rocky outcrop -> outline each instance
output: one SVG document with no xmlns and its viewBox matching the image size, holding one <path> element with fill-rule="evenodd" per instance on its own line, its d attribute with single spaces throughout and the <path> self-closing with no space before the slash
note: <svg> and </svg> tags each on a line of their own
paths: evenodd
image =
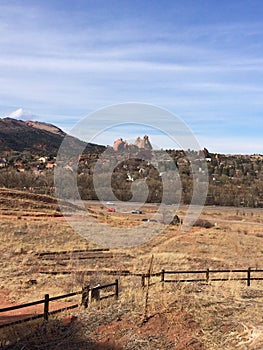
<svg viewBox="0 0 263 350">
<path fill-rule="evenodd" d="M 146 134 L 143 138 L 139 137 L 136 139 L 135 143 L 128 144 L 126 140 L 125 142 L 122 138 L 120 138 L 114 141 L 113 148 L 114 152 L 115 151 L 134 150 L 134 148 L 140 150 L 152 150 L 152 146 L 150 142 L 149 138 Z"/>
<path fill-rule="evenodd" d="M 122 151 L 128 149 L 128 143 L 121 138 L 120 138 L 116 140 L 115 139 L 113 146 L 114 151 Z"/>
<path fill-rule="evenodd" d="M 34 121 L 26 121 L 25 123 L 29 126 L 33 127 L 37 129 L 44 130 L 50 132 L 54 134 L 58 134 L 62 136 L 64 136 L 67 134 L 64 132 L 59 128 L 58 127 L 51 124 L 42 122 Z"/>
<path fill-rule="evenodd" d="M 143 138 L 143 139 L 139 137 L 136 139 L 135 144 L 138 148 L 146 149 L 151 150 L 152 148 L 152 146 L 149 140 L 149 138 L 146 134 Z"/>
</svg>

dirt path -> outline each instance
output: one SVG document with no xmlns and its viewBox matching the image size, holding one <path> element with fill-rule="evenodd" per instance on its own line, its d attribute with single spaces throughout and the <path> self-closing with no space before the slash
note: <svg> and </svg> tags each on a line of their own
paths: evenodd
<svg viewBox="0 0 263 350">
<path fill-rule="evenodd" d="M 38 305 L 31 306 L 24 308 L 0 313 L 0 325 L 9 323 L 20 320 L 39 314 L 43 314 L 44 306 L 44 304 L 40 304 Z M 3 308 L 10 307 L 22 304 L 23 303 L 11 303 L 8 298 L 10 291 L 6 289 L 1 289 L 0 292 L 0 308 Z M 49 306 L 49 310 L 50 312 L 61 308 L 68 307 L 78 302 L 76 298 L 76 302 L 62 302 L 54 301 L 50 302 Z"/>
<path fill-rule="evenodd" d="M 212 219 L 208 216 L 210 215 L 202 215 L 202 218 L 204 218 L 214 223 L 222 223 L 233 224 L 248 225 L 252 226 L 250 225 L 256 226 L 263 227 L 263 223 L 259 223 L 254 221 L 248 221 L 228 219 L 212 218 Z"/>
<path fill-rule="evenodd" d="M 21 215 L 20 214 L 21 218 L 31 220 L 41 220 L 46 219 L 54 221 L 74 221 L 76 220 L 81 221 L 79 220 L 86 221 L 91 221 L 92 219 L 95 220 L 90 216 L 91 217 L 87 216 L 74 215 L 66 216 L 60 215 L 62 216 L 36 215 Z M 11 214 L 0 214 L 0 219 L 2 218 L 13 219 L 17 219 L 17 215 Z"/>
<path fill-rule="evenodd" d="M 251 221 L 247 221 L 231 220 L 223 219 L 214 220 L 217 222 L 221 222 L 235 224 L 248 225 L 252 226 L 250 225 L 256 226 L 263 227 L 263 224 L 261 223 L 259 223 Z"/>
</svg>

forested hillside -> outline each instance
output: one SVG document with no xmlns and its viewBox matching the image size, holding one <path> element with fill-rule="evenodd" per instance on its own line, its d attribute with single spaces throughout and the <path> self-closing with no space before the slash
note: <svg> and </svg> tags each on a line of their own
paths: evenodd
<svg viewBox="0 0 263 350">
<path fill-rule="evenodd" d="M 101 157 L 102 152 L 97 150 L 88 154 L 83 154 L 79 159 L 77 168 L 72 166 L 70 161 L 63 164 L 58 164 L 55 156 L 42 154 L 34 155 L 29 152 L 5 152 L 0 158 L 0 187 L 23 189 L 29 191 L 39 193 L 54 194 L 54 181 L 53 176 L 55 167 L 61 168 L 63 175 L 60 179 L 63 183 L 63 196 L 70 198 L 72 194 L 71 180 L 76 176 L 80 195 L 84 199 L 98 199 L 93 184 L 94 169 L 96 165 L 96 180 L 102 184 L 106 184 L 107 177 L 111 177 L 111 187 L 115 196 L 120 200 L 130 200 L 132 196 L 132 187 L 137 186 L 136 180 L 144 180 L 149 189 L 148 202 L 161 202 L 163 197 L 163 180 L 170 184 L 166 190 L 166 200 L 168 204 L 173 202 L 175 192 L 183 205 L 191 202 L 193 183 L 193 178 L 197 173 L 201 190 L 203 182 L 209 181 L 209 187 L 206 204 L 211 205 L 218 205 L 254 207 L 263 207 L 263 155 L 235 155 L 213 154 L 205 150 L 205 158 L 199 156 L 198 152 L 191 151 L 187 152 L 175 150 L 162 151 L 157 157 L 158 161 L 153 161 L 152 154 L 149 150 L 143 155 L 135 149 L 129 154 L 130 158 L 125 161 L 120 161 L 120 154 L 111 149 L 106 162 Z M 108 187 L 104 186 L 105 200 L 113 200 Z M 176 171 L 179 181 L 170 180 Z M 138 194 L 133 200 L 142 200 Z M 98 173 L 99 161 L 103 165 Z M 207 169 L 208 179 L 205 175 Z M 165 158 L 166 153 L 169 159 Z"/>
</svg>

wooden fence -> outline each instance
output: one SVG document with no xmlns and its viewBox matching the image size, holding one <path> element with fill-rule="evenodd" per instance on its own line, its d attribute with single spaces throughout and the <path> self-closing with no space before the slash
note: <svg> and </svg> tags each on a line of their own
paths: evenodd
<svg viewBox="0 0 263 350">
<path fill-rule="evenodd" d="M 221 281 L 245 281 L 248 288 L 251 284 L 251 281 L 263 281 L 263 270 L 261 269 L 254 269 L 250 267 L 246 269 L 229 269 L 215 270 L 211 269 L 199 270 L 188 270 L 170 271 L 162 270 L 156 273 L 147 274 L 135 273 L 129 273 L 129 271 L 125 271 L 125 273 L 118 273 L 119 275 L 126 276 L 134 276 L 141 277 L 141 286 L 145 287 L 147 280 L 150 285 L 157 283 L 167 283 L 172 282 L 176 283 L 187 282 L 203 282 L 205 283 Z M 49 294 L 45 295 L 44 299 L 29 303 L 5 308 L 0 308 L 0 313 L 11 311 L 39 304 L 44 304 L 44 309 L 43 313 L 10 323 L 0 325 L 0 328 L 35 319 L 42 318 L 47 322 L 49 315 L 50 315 L 75 308 L 80 304 L 76 304 L 53 311 L 49 311 L 49 302 L 71 297 L 80 294 L 82 295 L 81 306 L 88 307 L 89 302 L 93 300 L 100 300 L 114 296 L 117 300 L 119 293 L 119 284 L 117 278 L 114 283 L 104 285 L 91 288 L 88 286 L 83 287 L 81 291 L 50 298 Z M 100 290 L 107 289 L 115 287 L 113 294 L 108 294 L 104 296 L 101 295 Z M 192 275 L 197 275 L 199 278 L 190 278 Z M 172 279 L 168 277 L 173 275 L 178 277 Z M 152 281 L 151 278 L 156 278 L 160 278 L 156 281 Z M 254 277 L 260 273 L 262 274 L 260 277 Z M 112 274 L 117 274 L 117 271 L 112 271 Z M 216 277 L 215 276 L 221 275 L 222 276 Z M 180 276 L 187 276 L 183 278 Z"/>
<path fill-rule="evenodd" d="M 81 291 L 66 294 L 54 297 L 50 297 L 48 293 L 44 297 L 44 299 L 36 301 L 18 305 L 4 308 L 0 308 L 0 314 L 6 312 L 24 308 L 41 304 L 44 304 L 43 313 L 39 314 L 26 318 L 21 319 L 10 323 L 5 323 L 0 325 L 0 329 L 1 328 L 36 319 L 42 318 L 46 321 L 48 321 L 49 316 L 58 313 L 68 310 L 76 308 L 80 305 L 78 304 L 74 304 L 67 307 L 61 308 L 53 311 L 49 311 L 49 306 L 50 302 L 59 300 L 71 297 L 82 294 L 81 306 L 82 304 L 86 309 L 90 301 L 95 300 L 101 300 L 112 297 L 114 296 L 117 300 L 119 293 L 119 283 L 117 278 L 114 283 L 109 284 L 100 286 L 101 285 L 91 288 L 88 286 L 83 287 Z M 101 296 L 100 291 L 104 289 L 108 290 L 113 287 L 115 287 L 114 293 Z"/>
<path fill-rule="evenodd" d="M 263 273 L 263 270 L 257 269 L 253 269 L 249 267 L 248 269 L 232 269 L 234 270 L 229 269 L 215 270 L 211 269 L 201 270 L 168 271 L 164 270 L 164 269 L 157 273 L 151 274 L 141 274 L 141 284 L 144 288 L 146 280 L 152 277 L 160 277 L 160 280 L 157 282 L 203 282 L 208 283 L 212 281 L 234 281 L 232 280 L 239 281 L 246 281 L 247 286 L 251 286 L 251 281 L 258 281 L 263 280 L 263 275 L 260 277 L 254 277 L 254 274 Z M 179 277 L 183 275 L 197 275 L 202 277 L 200 278 L 188 278 L 190 277 L 182 278 Z M 178 279 L 168 279 L 164 277 L 170 276 L 173 275 L 177 275 Z M 213 276 L 219 274 L 223 274 L 225 276 L 215 277 Z M 235 277 L 236 275 L 241 273 L 244 276 Z M 226 278 L 225 274 L 229 274 Z"/>
</svg>

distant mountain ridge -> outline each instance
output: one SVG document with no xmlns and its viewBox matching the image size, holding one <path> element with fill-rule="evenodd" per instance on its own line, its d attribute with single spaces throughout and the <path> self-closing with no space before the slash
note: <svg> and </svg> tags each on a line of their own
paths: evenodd
<svg viewBox="0 0 263 350">
<path fill-rule="evenodd" d="M 6 151 L 15 151 L 19 152 L 28 151 L 35 154 L 44 153 L 49 153 L 56 154 L 64 138 L 67 134 L 59 128 L 51 124 L 35 121 L 24 121 L 8 117 L 6 118 L 0 119 L 0 153 Z M 106 147 L 90 143 L 88 144 L 76 138 L 70 136 L 72 148 L 74 146 L 85 148 L 89 151 L 101 151 Z"/>
</svg>

